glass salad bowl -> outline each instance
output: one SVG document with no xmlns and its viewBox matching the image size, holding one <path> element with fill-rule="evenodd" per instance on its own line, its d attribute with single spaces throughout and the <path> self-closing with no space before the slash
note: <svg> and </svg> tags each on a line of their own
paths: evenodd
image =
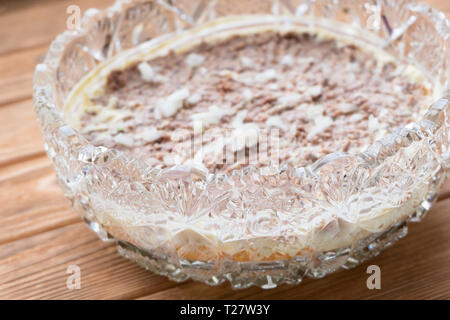
<svg viewBox="0 0 450 320">
<path fill-rule="evenodd" d="M 298 283 L 305 277 L 320 278 L 341 268 L 351 268 L 376 255 L 407 234 L 407 223 L 421 220 L 436 199 L 450 166 L 450 107 L 448 94 L 450 74 L 450 25 L 444 14 L 426 5 L 408 1 L 296 0 L 163 0 L 137 1 L 118 1 L 111 7 L 103 11 L 91 9 L 84 14 L 80 28 L 62 33 L 51 45 L 43 63 L 37 66 L 34 81 L 34 98 L 35 108 L 45 141 L 45 150 L 52 160 L 65 196 L 71 200 L 73 207 L 102 240 L 115 242 L 121 255 L 134 261 L 147 269 L 176 281 L 192 279 L 215 286 L 229 280 L 233 288 L 244 288 L 254 285 L 268 289 L 283 283 Z M 142 158 L 133 158 L 117 150 L 90 144 L 83 136 L 65 122 L 65 103 L 72 89 L 93 68 L 125 50 L 146 42 L 149 49 L 157 46 L 169 36 L 194 28 L 210 31 L 253 26 L 266 23 L 307 26 L 333 30 L 382 49 L 399 60 L 415 65 L 438 86 L 443 94 L 429 109 L 421 120 L 382 138 L 360 154 L 330 153 L 307 167 L 297 168 L 283 165 L 265 171 L 251 166 L 224 174 L 201 175 L 197 171 L 154 168 Z"/>
</svg>

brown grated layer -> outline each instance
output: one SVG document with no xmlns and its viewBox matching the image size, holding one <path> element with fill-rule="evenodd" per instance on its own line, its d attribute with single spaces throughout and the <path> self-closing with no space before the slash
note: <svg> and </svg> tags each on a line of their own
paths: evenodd
<svg viewBox="0 0 450 320">
<path fill-rule="evenodd" d="M 250 164 L 261 166 L 268 165 L 275 155 L 280 162 L 302 167 L 331 152 L 361 152 L 376 140 L 400 127 L 417 120 L 429 104 L 431 94 L 424 84 L 413 82 L 405 72 L 405 67 L 391 62 L 381 63 L 374 54 L 351 44 L 343 44 L 333 40 L 320 40 L 315 35 L 291 33 L 283 35 L 273 32 L 245 36 L 234 36 L 215 44 L 203 43 L 183 53 L 175 53 L 110 73 L 102 96 L 91 98 L 91 103 L 99 108 L 88 108 L 81 118 L 81 130 L 94 144 L 117 148 L 135 156 L 146 156 L 153 164 L 168 167 L 175 164 L 186 164 L 193 157 L 211 172 L 226 172 Z M 279 142 L 275 146 L 260 137 L 275 127 Z M 104 116 L 103 108 L 120 113 L 120 117 Z M 198 122 L 202 125 L 202 140 L 193 139 L 199 137 Z M 259 137 L 256 142 L 252 140 L 256 129 Z M 197 152 L 200 146 L 204 147 L 203 154 Z M 249 154 L 259 151 L 254 159 Z M 243 139 L 242 143 L 237 142 L 239 137 Z"/>
</svg>

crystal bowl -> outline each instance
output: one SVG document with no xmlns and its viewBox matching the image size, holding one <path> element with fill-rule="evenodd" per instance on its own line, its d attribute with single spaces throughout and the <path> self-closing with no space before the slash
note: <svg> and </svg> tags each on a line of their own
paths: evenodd
<svg viewBox="0 0 450 320">
<path fill-rule="evenodd" d="M 450 167 L 450 108 L 448 91 L 450 75 L 450 25 L 444 14 L 426 5 L 407 1 L 295 0 L 161 0 L 137 1 L 118 1 L 111 7 L 103 11 L 91 9 L 84 14 L 80 28 L 60 34 L 51 45 L 43 63 L 37 66 L 34 81 L 34 104 L 45 142 L 45 150 L 52 160 L 65 196 L 71 200 L 73 207 L 102 240 L 116 242 L 120 254 L 136 262 L 147 269 L 176 281 L 193 279 L 215 286 L 229 280 L 233 288 L 244 288 L 254 285 L 269 289 L 283 283 L 299 283 L 304 276 L 320 278 L 341 268 L 351 268 L 372 257 L 407 234 L 407 222 L 420 222 L 433 203 Z M 377 141 L 361 154 L 332 153 L 303 168 L 281 166 L 271 170 L 256 169 L 250 166 L 224 175 L 214 174 L 202 176 L 195 172 L 155 168 L 140 158 L 133 159 L 117 150 L 92 145 L 64 121 L 64 105 L 72 89 L 84 75 L 101 63 L 125 50 L 147 41 L 150 49 L 168 35 L 176 34 L 190 28 L 219 26 L 226 29 L 232 20 L 234 27 L 246 28 L 244 15 L 278 24 L 294 24 L 332 29 L 380 48 L 402 61 L 414 64 L 439 86 L 444 94 L 429 109 L 421 120 Z"/>
</svg>

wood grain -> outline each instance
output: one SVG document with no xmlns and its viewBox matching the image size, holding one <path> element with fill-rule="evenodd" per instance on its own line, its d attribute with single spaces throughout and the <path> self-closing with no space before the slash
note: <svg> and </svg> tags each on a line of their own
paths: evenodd
<svg viewBox="0 0 450 320">
<path fill-rule="evenodd" d="M 0 108 L 0 127 L 2 128 L 0 132 L 0 164 L 6 164 L 15 162 L 37 154 L 43 155 L 43 141 L 39 127 L 36 120 L 31 99 L 27 100 L 5 105 Z"/>
<path fill-rule="evenodd" d="M 23 1 L 3 1 L 0 5 L 0 54 L 26 49 L 42 45 L 47 44 L 66 28 L 67 15 L 66 10 L 69 5 L 78 5 L 82 11 L 92 7 L 104 8 L 111 4 L 112 0 L 47 0 L 43 1 L 31 0 Z M 13 25 L 14 32 L 11 31 Z"/>
<path fill-rule="evenodd" d="M 263 290 L 256 288 L 234 291 L 227 284 L 217 287 L 211 287 L 191 281 L 179 284 L 146 271 L 118 255 L 112 243 L 103 243 L 83 224 L 61 192 L 50 161 L 45 156 L 41 134 L 35 119 L 31 98 L 32 75 L 35 64 L 42 60 L 51 40 L 65 28 L 66 9 L 69 4 L 77 4 L 84 10 L 89 7 L 105 7 L 112 2 L 108 0 L 23 0 L 0 2 L 0 9 L 0 299 L 225 299 L 416 299 L 450 299 L 450 180 L 446 183 L 438 202 L 421 224 L 410 225 L 410 234 L 394 246 L 366 264 L 349 271 L 340 271 L 321 280 L 306 279 L 298 286 L 282 286 L 273 290 Z M 382 271 L 382 289 L 375 291 L 368 290 L 366 284 L 368 264 L 378 264 Z M 67 267 L 73 264 L 80 266 L 82 274 L 82 290 L 70 290 L 66 289 Z M 446 0 L 428 0 L 433 5 L 450 14 L 450 2 Z"/>
<path fill-rule="evenodd" d="M 2 76 L 0 79 L 0 106 L 22 100 L 31 98 L 32 88 L 32 78 L 34 71 L 34 66 L 38 63 L 42 61 L 48 48 L 48 43 L 40 46 L 6 54 L 0 55 L 0 73 Z"/>
<path fill-rule="evenodd" d="M 134 298 L 157 291 L 162 291 L 177 284 L 167 280 L 163 277 L 150 273 L 118 255 L 114 246 L 110 244 L 101 242 L 83 223 L 78 222 L 74 224 L 9 243 L 0 246 L 0 299 L 51 299 L 60 298 L 68 299 L 77 298 L 81 299 L 96 298 L 109 299 Z M 67 290 L 66 283 L 67 275 L 66 271 L 69 265 L 77 265 L 81 267 L 82 281 L 82 290 Z"/>
<path fill-rule="evenodd" d="M 59 227 L 72 223 L 79 222 L 79 218 L 71 208 L 69 202 L 62 194 L 53 170 L 49 160 L 42 157 L 38 159 L 46 159 L 39 164 L 32 160 L 27 168 L 25 162 L 17 175 L 8 175 L 6 178 L 0 177 L 0 190 L 4 190 L 0 195 L 0 203 L 4 204 L 0 213 L 0 244 Z"/>
</svg>

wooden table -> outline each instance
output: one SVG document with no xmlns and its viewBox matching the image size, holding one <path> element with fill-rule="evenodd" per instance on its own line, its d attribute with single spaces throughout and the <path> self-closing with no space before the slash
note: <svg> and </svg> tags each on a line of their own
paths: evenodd
<svg viewBox="0 0 450 320">
<path fill-rule="evenodd" d="M 32 77 L 35 64 L 41 62 L 51 40 L 65 28 L 67 5 L 76 4 L 84 10 L 90 7 L 104 8 L 112 2 L 105 0 L 42 0 L 3 1 L 0 6 L 0 298 L 7 299 L 205 299 L 255 299 L 266 298 L 275 299 L 410 299 L 450 299 L 450 183 L 448 183 L 437 203 L 422 223 L 410 225 L 409 235 L 375 259 L 353 270 L 339 272 L 320 280 L 308 279 L 298 286 L 284 285 L 273 290 L 250 289 L 233 291 L 228 284 L 217 287 L 212 287 L 190 281 L 180 284 L 146 271 L 133 263 L 119 256 L 114 245 L 101 242 L 93 232 L 81 221 L 60 190 L 50 161 L 43 152 L 43 143 L 33 110 L 31 96 Z M 366 270 L 371 263 L 381 266 L 382 290 L 368 290 L 366 286 L 367 275 Z M 81 290 L 68 290 L 66 286 L 68 265 L 78 265 L 81 269 Z M 450 0 L 428 0 L 436 7 L 450 14 Z"/>
</svg>

